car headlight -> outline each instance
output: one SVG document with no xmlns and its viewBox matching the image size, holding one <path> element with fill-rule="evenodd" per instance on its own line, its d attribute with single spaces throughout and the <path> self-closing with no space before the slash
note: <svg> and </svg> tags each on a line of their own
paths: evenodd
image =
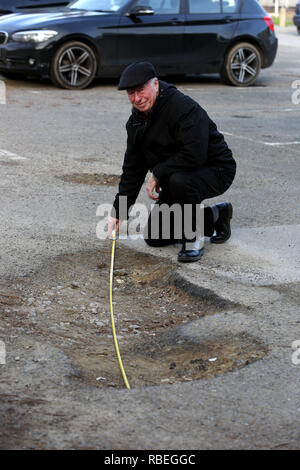
<svg viewBox="0 0 300 470">
<path fill-rule="evenodd" d="M 20 42 L 32 42 L 39 43 L 44 42 L 50 39 L 58 34 L 57 31 L 49 30 L 35 30 L 31 31 L 23 31 L 17 32 L 12 35 L 12 39 L 15 41 Z"/>
</svg>

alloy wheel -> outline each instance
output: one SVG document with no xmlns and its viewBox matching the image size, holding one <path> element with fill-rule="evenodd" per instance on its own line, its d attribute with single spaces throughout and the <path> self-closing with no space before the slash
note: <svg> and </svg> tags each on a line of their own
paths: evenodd
<svg viewBox="0 0 300 470">
<path fill-rule="evenodd" d="M 53 82 L 59 86 L 68 89 L 84 89 L 90 84 L 96 75 L 97 67 L 97 63 L 95 54 L 91 47 L 84 43 L 79 41 L 72 41 L 65 44 L 55 53 L 51 67 L 51 77 Z"/>
<path fill-rule="evenodd" d="M 242 84 L 246 84 L 251 81 L 258 74 L 259 70 L 259 59 L 256 52 L 252 48 L 244 47 L 240 47 L 231 58 L 231 62 L 230 67 L 232 76 L 238 83 Z"/>
<path fill-rule="evenodd" d="M 82 85 L 90 79 L 93 70 L 93 66 L 92 59 L 89 53 L 85 48 L 76 46 L 77 47 L 70 47 L 62 54 L 58 63 L 58 70 L 64 82 L 68 83 L 71 86 L 77 87 Z"/>
</svg>

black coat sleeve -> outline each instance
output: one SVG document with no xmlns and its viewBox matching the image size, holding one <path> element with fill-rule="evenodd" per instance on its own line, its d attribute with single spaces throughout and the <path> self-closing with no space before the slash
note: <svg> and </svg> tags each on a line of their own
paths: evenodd
<svg viewBox="0 0 300 470">
<path fill-rule="evenodd" d="M 135 202 L 145 179 L 148 169 L 144 162 L 142 155 L 134 149 L 134 147 L 130 142 L 129 137 L 127 140 L 127 147 L 122 168 L 122 173 L 119 185 L 119 190 L 115 198 L 113 205 L 115 212 L 115 218 L 127 219 L 129 216 L 128 212 L 130 208 Z M 127 198 L 126 204 L 121 204 L 120 197 L 125 195 Z"/>
</svg>

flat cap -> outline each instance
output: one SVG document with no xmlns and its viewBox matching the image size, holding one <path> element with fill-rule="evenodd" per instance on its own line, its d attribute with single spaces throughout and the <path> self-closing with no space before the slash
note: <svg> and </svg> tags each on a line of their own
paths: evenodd
<svg viewBox="0 0 300 470">
<path fill-rule="evenodd" d="M 131 88 L 135 88 L 141 86 L 151 79 L 157 76 L 154 66 L 149 62 L 135 62 L 126 67 L 122 73 L 119 81 L 118 90 L 126 90 Z"/>
</svg>

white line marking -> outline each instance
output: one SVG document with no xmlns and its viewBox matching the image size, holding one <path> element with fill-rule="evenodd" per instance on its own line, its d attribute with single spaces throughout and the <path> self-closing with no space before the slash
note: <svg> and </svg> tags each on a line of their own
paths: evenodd
<svg viewBox="0 0 300 470">
<path fill-rule="evenodd" d="M 250 141 L 254 142 L 258 142 L 259 141 L 243 136 L 239 136 L 232 133 L 227 132 L 223 131 L 220 131 L 222 134 L 235 137 L 241 139 Z M 264 142 L 259 142 L 262 143 Z"/>
<path fill-rule="evenodd" d="M 16 154 L 3 149 L 0 149 L 0 158 L 2 157 L 6 158 L 10 160 L 27 160 L 27 158 L 25 157 L 20 156 Z"/>
<path fill-rule="evenodd" d="M 226 132 L 221 131 L 222 134 L 235 137 L 236 138 L 253 142 L 264 145 L 271 146 L 277 146 L 292 145 L 296 145 L 300 144 L 300 141 L 284 142 L 265 142 L 254 139 L 247 137 L 243 136 L 239 136 L 232 133 Z"/>
<path fill-rule="evenodd" d="M 268 142 L 264 142 L 265 145 L 273 146 L 290 145 L 295 145 L 300 144 L 300 141 L 293 141 L 291 142 L 272 142 L 274 143 Z"/>
</svg>

